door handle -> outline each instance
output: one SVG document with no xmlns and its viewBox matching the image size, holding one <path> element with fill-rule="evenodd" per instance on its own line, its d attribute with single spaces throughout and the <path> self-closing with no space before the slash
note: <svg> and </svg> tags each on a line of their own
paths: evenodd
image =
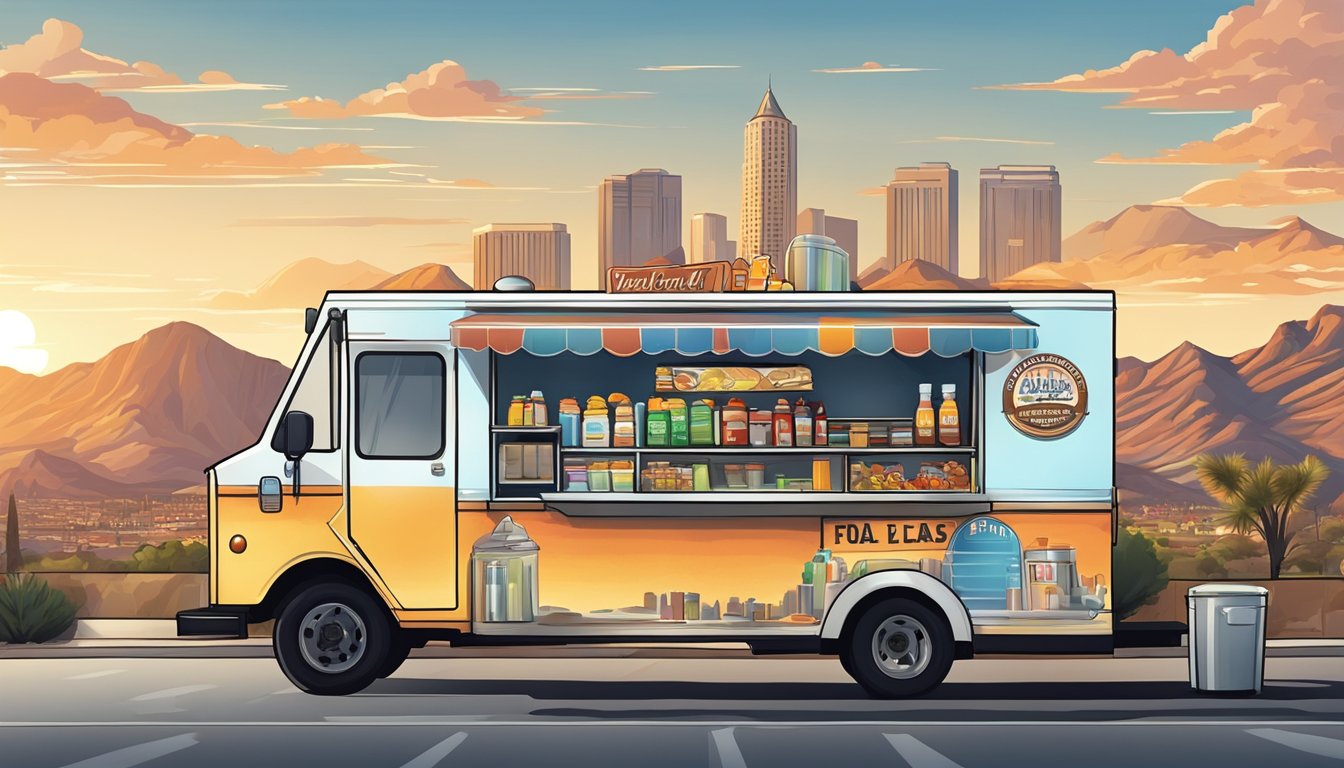
<svg viewBox="0 0 1344 768">
<path fill-rule="evenodd" d="M 431 474 L 436 477 L 440 477 L 445 475 L 445 467 L 443 462 L 433 462 L 430 466 Z"/>
</svg>

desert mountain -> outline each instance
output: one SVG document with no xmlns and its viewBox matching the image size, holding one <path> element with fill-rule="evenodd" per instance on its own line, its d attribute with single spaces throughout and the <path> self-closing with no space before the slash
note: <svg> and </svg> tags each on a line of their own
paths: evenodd
<svg viewBox="0 0 1344 768">
<path fill-rule="evenodd" d="M 957 290 L 970 291 L 994 289 L 999 290 L 1056 289 L 1073 289 L 1086 290 L 1087 286 L 1067 279 L 1042 277 L 1020 279 L 1016 276 L 992 285 L 980 278 L 971 279 L 958 276 L 936 264 L 920 259 L 912 259 L 900 263 L 893 269 L 888 271 L 878 263 L 864 270 L 860 275 L 858 281 L 863 290 Z"/>
<path fill-rule="evenodd" d="M 211 307 L 231 309 L 242 308 L 301 308 L 318 305 L 327 290 L 365 290 L 391 277 L 391 273 L 361 261 L 335 264 L 313 257 L 294 262 L 279 270 L 253 291 L 219 291 L 209 297 Z"/>
<path fill-rule="evenodd" d="M 1184 209 L 1167 206 L 1131 206 L 1107 221 L 1093 223 L 1064 241 L 1064 262 L 1037 264 L 1012 276 L 1017 281 L 1068 280 L 1099 288 L 1197 293 L 1307 294 L 1344 288 L 1344 240 L 1293 216 L 1265 228 L 1223 227 L 1195 216 Z"/>
<path fill-rule="evenodd" d="M 175 322 L 153 330 L 135 341 L 118 347 L 96 362 L 72 364 L 44 376 L 28 376 L 0 368 L 0 442 L 0 494 L 8 490 L 75 497 L 167 492 L 200 483 L 204 467 L 254 442 L 289 373 L 283 364 L 239 350 L 194 324 Z"/>
<path fill-rule="evenodd" d="M 470 291 L 473 287 L 464 281 L 447 265 L 431 263 L 426 263 L 386 279 L 372 286 L 372 290 L 426 290 L 449 291 Z"/>
<path fill-rule="evenodd" d="M 1117 379 L 1117 461 L 1195 490 L 1199 488 L 1189 461 L 1200 452 L 1241 452 L 1254 461 L 1267 456 L 1277 461 L 1298 461 L 1308 454 L 1316 454 L 1330 465 L 1334 473 L 1320 495 L 1321 503 L 1344 509 L 1344 307 L 1325 305 L 1310 320 L 1282 323 L 1265 344 L 1231 357 L 1219 356 L 1187 342 L 1150 364 L 1127 357 L 1121 364 Z"/>
</svg>

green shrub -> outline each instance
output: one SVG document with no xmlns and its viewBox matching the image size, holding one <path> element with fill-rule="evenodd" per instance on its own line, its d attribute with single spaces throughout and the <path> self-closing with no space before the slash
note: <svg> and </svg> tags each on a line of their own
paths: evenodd
<svg viewBox="0 0 1344 768">
<path fill-rule="evenodd" d="M 141 572 L 170 573 L 203 573 L 209 570 L 209 550 L 203 543 L 197 542 L 184 543 L 177 540 L 170 540 L 158 545 L 146 544 L 138 548 L 132 555 L 129 565 L 129 570 Z"/>
<path fill-rule="evenodd" d="M 1115 590 L 1112 601 L 1113 611 L 1120 620 L 1136 613 L 1140 608 L 1162 592 L 1168 582 L 1168 567 L 1157 555 L 1153 542 L 1141 533 L 1129 531 L 1123 528 L 1118 532 L 1113 561 L 1113 577 Z"/>
<path fill-rule="evenodd" d="M 0 643 L 40 643 L 53 639 L 67 630 L 75 620 L 75 607 L 63 593 L 50 587 L 44 580 L 28 574 L 8 574 L 0 585 Z"/>
</svg>

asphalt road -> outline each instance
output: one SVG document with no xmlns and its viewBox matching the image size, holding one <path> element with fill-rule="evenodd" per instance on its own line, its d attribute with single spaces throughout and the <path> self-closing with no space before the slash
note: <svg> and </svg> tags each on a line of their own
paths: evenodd
<svg viewBox="0 0 1344 768">
<path fill-rule="evenodd" d="M 1265 692 L 1256 697 L 1209 696 L 1188 690 L 1184 659 L 982 659 L 957 663 L 949 680 L 929 697 L 896 702 L 871 700 L 847 678 L 833 658 L 593 658 L 571 653 L 561 658 L 413 658 L 393 677 L 349 698 L 311 697 L 291 688 L 272 660 L 249 658 L 0 658 L 0 764 L 7 767 L 256 766 L 670 766 L 909 766 L 913 768 L 972 768 L 978 766 L 1287 766 L 1340 766 L 1344 756 L 1344 660 L 1336 658 L 1270 658 Z"/>
</svg>

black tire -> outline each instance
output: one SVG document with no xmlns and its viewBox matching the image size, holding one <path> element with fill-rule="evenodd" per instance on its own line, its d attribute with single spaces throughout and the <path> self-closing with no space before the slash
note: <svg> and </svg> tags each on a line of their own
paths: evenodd
<svg viewBox="0 0 1344 768">
<path fill-rule="evenodd" d="M 366 590 L 344 582 L 326 582 L 301 585 L 285 600 L 274 628 L 273 645 L 280 668 L 292 683 L 305 692 L 317 695 L 344 695 L 360 691 L 377 679 L 392 650 L 393 630 L 385 607 Z"/>
<path fill-rule="evenodd" d="M 377 678 L 382 679 L 392 676 L 406 660 L 413 649 L 413 644 L 399 632 L 394 637 L 387 657 L 378 672 Z"/>
<path fill-rule="evenodd" d="M 955 656 L 955 644 L 950 627 L 942 615 L 911 599 L 895 597 L 879 601 L 865 610 L 841 640 L 840 654 L 844 667 L 869 694 L 877 698 L 904 698 L 922 695 L 940 684 L 949 672 Z"/>
</svg>

